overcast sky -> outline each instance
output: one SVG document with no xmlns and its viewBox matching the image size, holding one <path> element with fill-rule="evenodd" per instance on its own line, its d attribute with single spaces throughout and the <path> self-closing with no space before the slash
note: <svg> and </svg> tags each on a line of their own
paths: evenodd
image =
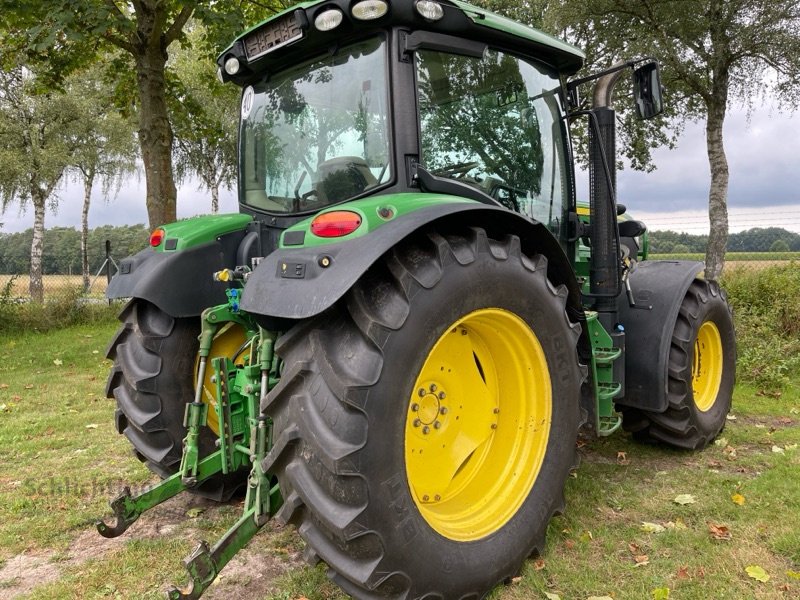
<svg viewBox="0 0 800 600">
<path fill-rule="evenodd" d="M 725 123 L 724 137 L 730 168 L 729 202 L 731 231 L 759 227 L 780 226 L 800 232 L 800 117 L 781 114 L 768 107 L 755 108 L 749 122 L 743 110 L 732 108 Z M 660 150 L 655 153 L 656 172 L 642 173 L 625 170 L 618 174 L 619 199 L 637 219 L 645 221 L 651 229 L 669 229 L 707 234 L 708 224 L 706 214 L 709 174 L 703 126 L 688 124 L 675 150 Z M 106 203 L 99 189 L 95 190 L 90 211 L 90 226 L 147 223 L 144 176 L 140 175 L 125 182 L 117 196 Z M 61 189 L 57 213 L 48 209 L 45 227 L 64 226 L 79 228 L 83 186 L 68 183 Z M 178 217 L 185 217 L 208 212 L 210 208 L 210 194 L 191 183 L 178 188 Z M 21 214 L 13 204 L 0 218 L 0 232 L 22 231 L 32 226 L 33 215 L 31 210 Z M 233 192 L 224 192 L 221 202 L 220 212 L 236 212 L 238 208 Z M 579 197 L 586 197 L 587 190 L 579 184 Z"/>
</svg>

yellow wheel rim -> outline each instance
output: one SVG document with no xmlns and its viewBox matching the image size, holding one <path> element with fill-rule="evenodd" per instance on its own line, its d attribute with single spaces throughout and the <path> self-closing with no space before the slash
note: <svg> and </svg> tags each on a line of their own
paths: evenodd
<svg viewBox="0 0 800 600">
<path fill-rule="evenodd" d="M 723 355 L 721 337 L 717 327 L 712 321 L 707 321 L 702 324 L 698 332 L 694 347 L 692 378 L 693 398 L 698 409 L 703 412 L 707 412 L 715 403 L 721 384 L 723 369 Z"/>
<path fill-rule="evenodd" d="M 532 329 L 515 314 L 499 309 L 481 309 L 465 316 L 452 324 L 433 346 L 418 375 L 408 404 L 405 431 L 405 452 L 406 475 L 414 502 L 427 523 L 443 536 L 456 541 L 468 541 L 480 539 L 500 529 L 514 516 L 530 493 L 541 469 L 549 438 L 552 414 L 551 382 L 544 352 Z"/>
<path fill-rule="evenodd" d="M 218 357 L 226 357 L 238 364 L 243 365 L 243 355 L 237 356 L 247 339 L 245 332 L 239 325 L 228 323 L 217 332 L 213 339 L 205 374 L 202 399 L 210 408 L 207 419 L 207 424 L 214 433 L 219 434 L 219 425 L 215 408 L 217 403 L 216 392 L 216 384 L 212 380 L 214 373 L 211 360 Z M 195 363 L 195 382 L 199 367 L 199 357 Z"/>
</svg>

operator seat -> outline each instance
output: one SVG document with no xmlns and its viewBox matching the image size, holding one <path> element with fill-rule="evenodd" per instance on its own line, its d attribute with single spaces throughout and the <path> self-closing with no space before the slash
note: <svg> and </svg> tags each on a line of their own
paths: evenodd
<svg viewBox="0 0 800 600">
<path fill-rule="evenodd" d="M 360 194 L 369 188 L 377 185 L 377 180 L 371 171 L 367 163 L 363 158 L 355 156 L 343 156 L 333 158 L 320 163 L 317 174 L 318 180 L 315 185 L 318 201 L 325 204 L 329 204 L 348 199 Z"/>
</svg>

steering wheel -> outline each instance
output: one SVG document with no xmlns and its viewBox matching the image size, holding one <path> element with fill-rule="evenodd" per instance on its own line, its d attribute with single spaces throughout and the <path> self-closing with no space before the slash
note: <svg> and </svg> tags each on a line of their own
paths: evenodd
<svg viewBox="0 0 800 600">
<path fill-rule="evenodd" d="M 472 169 L 480 166 L 480 163 L 476 161 L 469 161 L 467 162 L 455 163 L 439 169 L 433 170 L 432 173 L 437 176 L 443 176 L 457 179 L 462 178 Z"/>
</svg>

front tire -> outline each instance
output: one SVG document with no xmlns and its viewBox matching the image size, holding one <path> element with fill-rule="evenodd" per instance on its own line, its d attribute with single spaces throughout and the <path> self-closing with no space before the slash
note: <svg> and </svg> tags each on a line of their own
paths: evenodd
<svg viewBox="0 0 800 600">
<path fill-rule="evenodd" d="M 735 379 L 736 346 L 732 314 L 725 293 L 716 282 L 697 279 L 690 286 L 682 302 L 672 336 L 668 361 L 668 405 L 665 411 L 659 413 L 632 408 L 623 408 L 623 426 L 639 441 L 664 443 L 677 448 L 693 450 L 705 447 L 722 431 L 730 410 Z"/>
<path fill-rule="evenodd" d="M 542 547 L 550 516 L 564 508 L 563 486 L 574 461 L 582 371 L 575 351 L 581 328 L 568 320 L 565 310 L 567 291 L 549 284 L 545 257 L 523 255 L 515 235 L 501 241 L 488 238 L 483 230 L 475 229 L 457 234 L 431 232 L 402 243 L 364 275 L 344 300 L 323 316 L 295 328 L 279 340 L 277 350 L 287 366 L 280 383 L 269 394 L 262 409 L 274 420 L 275 442 L 263 466 L 277 475 L 285 501 L 277 519 L 295 524 L 308 545 L 310 559 L 326 561 L 334 581 L 355 598 L 479 598 L 518 572 L 525 558 Z"/>
</svg>

